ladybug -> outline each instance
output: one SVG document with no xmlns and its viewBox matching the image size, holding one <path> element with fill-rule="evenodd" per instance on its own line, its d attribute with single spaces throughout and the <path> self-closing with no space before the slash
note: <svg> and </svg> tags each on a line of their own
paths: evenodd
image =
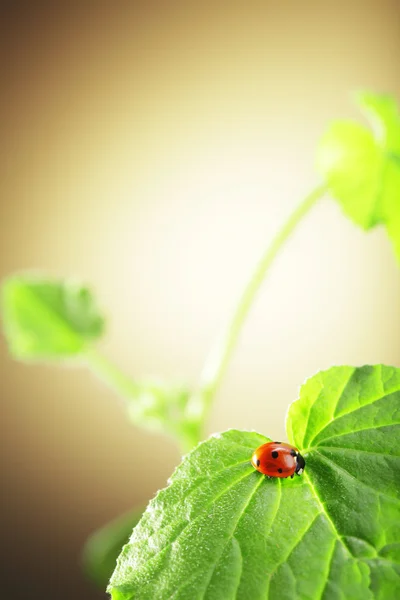
<svg viewBox="0 0 400 600">
<path fill-rule="evenodd" d="M 305 465 L 305 461 L 303 457 L 295 447 L 289 444 L 280 442 L 268 442 L 257 448 L 252 455 L 251 462 L 254 468 L 263 474 L 272 477 L 285 478 L 289 477 L 293 478 L 295 473 L 299 475 L 304 471 Z"/>
</svg>

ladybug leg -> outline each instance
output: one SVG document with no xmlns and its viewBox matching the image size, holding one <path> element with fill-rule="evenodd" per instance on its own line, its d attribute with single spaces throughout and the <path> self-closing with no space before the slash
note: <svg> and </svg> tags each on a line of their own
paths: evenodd
<svg viewBox="0 0 400 600">
<path fill-rule="evenodd" d="M 293 473 L 290 477 L 291 477 L 292 480 L 294 476 L 294 475 Z"/>
</svg>

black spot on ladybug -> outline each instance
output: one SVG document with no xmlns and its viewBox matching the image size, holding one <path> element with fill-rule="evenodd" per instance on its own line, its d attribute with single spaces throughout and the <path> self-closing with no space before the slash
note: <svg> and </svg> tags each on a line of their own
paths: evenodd
<svg viewBox="0 0 400 600">
<path fill-rule="evenodd" d="M 296 457 L 297 455 L 296 451 L 293 449 L 290 451 L 291 456 Z"/>
<path fill-rule="evenodd" d="M 257 467 L 261 466 L 260 465 L 260 461 L 258 458 L 256 462 Z"/>
<path fill-rule="evenodd" d="M 278 441 L 273 442 L 276 444 L 280 444 L 283 442 Z"/>
<path fill-rule="evenodd" d="M 278 472 L 280 473 L 284 472 L 282 470 L 282 468 L 278 468 Z"/>
<path fill-rule="evenodd" d="M 274 459 L 278 458 L 278 452 L 276 451 L 272 451 L 272 456 Z"/>
</svg>

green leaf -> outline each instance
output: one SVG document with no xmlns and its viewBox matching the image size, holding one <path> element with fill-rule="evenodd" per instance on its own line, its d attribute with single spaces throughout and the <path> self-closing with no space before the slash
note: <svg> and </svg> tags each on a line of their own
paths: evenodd
<svg viewBox="0 0 400 600">
<path fill-rule="evenodd" d="M 367 230 L 379 224 L 385 225 L 394 246 L 396 254 L 400 261 L 400 117 L 395 100 L 388 95 L 358 94 L 357 101 L 370 123 L 370 128 L 351 121 L 335 121 L 329 128 L 321 140 L 317 155 L 317 165 L 325 179 L 331 194 L 340 204 L 346 215 L 356 224 Z"/>
<path fill-rule="evenodd" d="M 268 479 L 254 470 L 250 463 L 253 450 L 269 439 L 256 433 L 231 431 L 212 437 L 199 445 L 185 458 L 172 477 L 169 487 L 159 492 L 151 502 L 121 554 L 108 588 L 113 600 L 168 600 L 231 600 L 235 599 L 252 600 L 346 600 L 393 600 L 400 597 L 400 370 L 382 366 L 357 368 L 339 367 L 320 373 L 306 382 L 301 391 L 300 399 L 290 406 L 287 423 L 289 441 L 303 451 L 307 465 L 303 475 L 293 480 Z"/>
<path fill-rule="evenodd" d="M 34 278 L 30 276 L 14 276 L 3 283 L 3 317 L 5 334 L 11 351 L 14 356 L 21 359 L 65 358 L 80 354 L 90 342 L 100 337 L 103 331 L 104 321 L 95 304 L 92 294 L 88 288 L 71 281 L 58 281 Z"/>
<path fill-rule="evenodd" d="M 158 379 L 142 380 L 135 382 L 135 388 L 132 392 L 127 405 L 129 417 L 136 424 L 150 430 L 163 433 L 167 432 L 179 440 L 185 449 L 189 449 L 199 442 L 201 425 L 199 421 L 195 422 L 188 422 L 186 414 L 186 407 L 191 393 L 187 385 L 175 385 L 171 382 Z"/>
<path fill-rule="evenodd" d="M 167 381 L 160 378 L 141 380 L 132 379 L 123 372 L 113 363 L 95 349 L 92 348 L 85 352 L 84 356 L 88 365 L 99 378 L 125 398 L 127 410 L 130 418 L 135 424 L 156 432 L 169 433 L 174 437 L 178 439 L 185 450 L 191 448 L 199 442 L 201 425 L 199 420 L 195 421 L 189 420 L 186 409 L 190 394 L 189 385 Z"/>
<path fill-rule="evenodd" d="M 135 509 L 115 519 L 92 534 L 88 539 L 85 545 L 82 556 L 84 573 L 100 588 L 104 589 L 108 582 L 116 565 L 116 562 L 122 546 L 127 542 L 131 533 L 132 529 L 139 521 L 143 513 L 143 509 Z"/>
</svg>

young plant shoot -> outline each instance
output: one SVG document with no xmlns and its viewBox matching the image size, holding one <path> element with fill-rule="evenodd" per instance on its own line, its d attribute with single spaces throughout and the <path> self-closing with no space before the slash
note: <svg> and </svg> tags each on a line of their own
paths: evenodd
<svg viewBox="0 0 400 600">
<path fill-rule="evenodd" d="M 259 260 L 229 320 L 207 358 L 196 388 L 158 379 L 145 381 L 129 377 L 95 348 L 103 333 L 105 320 L 90 290 L 74 281 L 60 281 L 24 274 L 10 276 L 2 286 L 3 327 L 12 354 L 16 359 L 62 361 L 74 359 L 84 363 L 126 400 L 127 413 L 135 424 L 156 431 L 168 432 L 186 454 L 165 488 L 149 504 L 142 516 L 135 510 L 92 536 L 85 550 L 86 564 L 93 578 L 107 589 L 113 600 L 394 600 L 400 597 L 400 369 L 386 366 L 334 367 L 310 377 L 301 388 L 299 399 L 289 406 L 286 423 L 287 441 L 274 441 L 262 433 L 230 430 L 203 441 L 206 421 L 245 320 L 271 265 L 294 230 L 324 195 L 338 201 L 344 214 L 365 231 L 380 225 L 386 229 L 396 256 L 400 261 L 400 117 L 395 100 L 388 96 L 363 93 L 355 98 L 370 125 L 349 121 L 333 122 L 321 139 L 316 161 L 321 180 L 293 212 Z"/>
</svg>

